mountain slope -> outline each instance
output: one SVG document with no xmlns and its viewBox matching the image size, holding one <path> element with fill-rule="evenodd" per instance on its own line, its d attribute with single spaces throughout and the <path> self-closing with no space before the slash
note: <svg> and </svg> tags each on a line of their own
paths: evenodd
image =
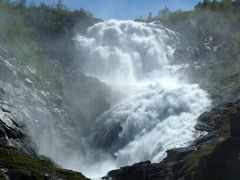
<svg viewBox="0 0 240 180">
<path fill-rule="evenodd" d="M 24 126 L 20 126 L 14 119 L 11 112 L 13 109 L 5 97 L 3 90 L 1 88 L 0 95 L 0 164 L 1 168 L 0 173 L 0 179 L 12 179 L 16 180 L 37 179 L 70 179 L 83 180 L 88 179 L 80 173 L 62 169 L 51 161 L 43 156 L 37 155 L 32 147 L 32 143 L 30 139 L 24 132 L 26 130 Z"/>
</svg>

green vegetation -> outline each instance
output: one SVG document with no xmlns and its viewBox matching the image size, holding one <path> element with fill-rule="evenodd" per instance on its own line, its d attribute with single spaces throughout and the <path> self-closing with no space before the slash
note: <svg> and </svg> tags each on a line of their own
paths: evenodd
<svg viewBox="0 0 240 180">
<path fill-rule="evenodd" d="M 225 119 L 223 119 L 221 124 L 219 124 L 216 132 L 218 137 L 220 141 L 217 143 L 211 144 L 207 144 L 196 151 L 195 151 L 185 158 L 182 163 L 181 171 L 185 173 L 183 174 L 191 174 L 191 176 L 198 176 L 199 169 L 201 164 L 201 160 L 207 157 L 213 153 L 217 146 L 227 139 L 229 136 L 230 138 L 230 125 L 229 120 L 227 115 L 226 117 L 222 117 Z"/>
<path fill-rule="evenodd" d="M 225 0 L 221 1 L 211 0 L 205 0 L 202 2 L 198 3 L 193 11 L 183 11 L 179 10 L 174 12 L 171 12 L 166 8 L 160 11 L 157 16 L 151 17 L 148 21 L 160 20 L 163 24 L 180 33 L 181 46 L 177 47 L 175 55 L 177 60 L 191 64 L 188 70 L 188 75 L 193 78 L 192 80 L 198 83 L 212 94 L 218 94 L 222 96 L 222 100 L 232 100 L 233 98 L 239 90 L 240 84 L 239 72 L 240 64 L 240 1 Z"/>
<path fill-rule="evenodd" d="M 27 5 L 25 0 L 12 1 L 4 0 L 0 0 L 0 59 L 12 64 L 18 74 L 20 81 L 22 77 L 24 84 L 27 77 L 30 81 L 25 84 L 40 91 L 45 90 L 50 94 L 51 102 L 55 103 L 55 101 L 61 95 L 63 87 L 63 81 L 66 69 L 73 59 L 76 54 L 73 39 L 76 32 L 81 33 L 85 33 L 87 28 L 100 20 L 93 17 L 92 14 L 82 9 L 72 11 L 66 8 L 59 0 L 57 4 L 50 6 L 43 4 L 37 5 L 33 4 Z M 36 157 L 28 155 L 14 149 L 0 149 L 0 166 L 10 170 L 9 172 L 0 171 L 0 179 L 5 179 L 5 172 L 10 177 L 9 173 L 21 175 L 20 179 L 46 179 L 46 174 L 64 179 L 79 180 L 86 179 L 84 176 L 76 172 L 61 169 L 51 162 L 44 159 L 40 159 Z M 61 106 L 60 99 L 57 105 Z M 14 177 L 10 179 L 16 179 Z"/>
<path fill-rule="evenodd" d="M 63 38 L 63 36 L 66 43 L 71 43 L 68 41 L 72 40 L 72 36 L 74 32 L 74 28 L 77 27 L 78 31 L 82 32 L 86 31 L 87 27 L 99 20 L 92 17 L 91 13 L 88 12 L 81 8 L 80 10 L 71 11 L 64 6 L 60 1 L 54 6 L 50 6 L 43 4 L 37 5 L 31 4 L 30 6 L 26 6 L 25 1 L 21 0 L 15 2 L 4 0 L 0 0 L 0 40 L 7 42 L 12 51 L 25 61 L 29 59 L 38 61 L 46 59 L 48 56 L 57 58 L 53 56 L 56 55 L 57 50 L 59 54 L 64 49 L 62 44 L 62 46 L 58 45 Z M 55 47 L 55 54 L 48 49 L 51 47 Z M 64 57 L 68 57 L 65 51 L 64 52 Z M 66 48 L 70 44 L 65 45 Z"/>
<path fill-rule="evenodd" d="M 21 11 L 16 10 L 11 6 L 7 4 L 0 1 L 0 40 L 6 42 L 7 46 L 8 50 L 9 49 L 16 54 L 21 63 L 28 63 L 34 60 L 35 61 L 42 61 L 46 59 L 46 55 L 45 55 L 41 52 L 41 48 L 38 44 L 38 42 L 34 40 L 34 30 L 24 24 L 24 18 L 21 14 Z"/>
<path fill-rule="evenodd" d="M 154 17 L 150 12 L 147 21 L 160 20 L 163 24 L 175 30 L 181 34 L 182 47 L 177 47 L 175 55 L 177 60 L 186 61 L 190 64 L 189 73 L 194 81 L 199 83 L 212 94 L 222 94 L 228 100 L 227 95 L 235 97 L 240 91 L 240 1 L 225 0 L 221 1 L 213 0 L 205 0 L 197 5 L 193 11 L 181 11 L 171 12 L 166 8 L 161 11 Z M 17 58 L 12 58 L 6 59 L 12 64 L 19 68 L 21 72 L 25 72 L 27 66 L 31 66 L 37 70 L 36 75 L 27 76 L 33 81 L 38 82 L 41 86 L 41 82 L 50 82 L 43 85 L 49 85 L 48 89 L 60 94 L 62 89 L 62 74 L 64 71 L 61 67 L 53 66 L 54 60 L 57 60 L 62 66 L 67 65 L 74 59 L 74 44 L 72 38 L 75 33 L 75 28 L 82 33 L 86 33 L 87 27 L 100 20 L 93 17 L 92 14 L 82 9 L 72 11 L 63 5 L 61 1 L 52 6 L 44 4 L 36 5 L 33 3 L 27 6 L 25 0 L 19 0 L 15 2 L 4 0 L 0 0 L 0 45 L 4 45 Z M 0 152 L 0 165 L 23 173 L 27 171 L 37 179 L 43 179 L 46 173 L 67 179 L 87 179 L 79 173 L 60 169 L 50 161 L 39 159 L 12 149 L 2 149 Z M 212 153 L 217 145 L 211 145 L 202 148 L 184 159 L 183 164 L 182 171 L 196 173 L 201 159 Z M 229 136 L 230 130 L 229 120 L 227 118 L 218 130 L 219 137 L 224 139 Z M 0 171 L 0 179 L 5 179 L 4 173 Z M 196 65 L 200 65 L 197 71 Z M 220 50 L 214 50 L 216 48 Z"/>
<path fill-rule="evenodd" d="M 187 174 L 191 172 L 191 174 L 195 174 L 197 171 L 200 164 L 200 160 L 204 157 L 205 157 L 213 152 L 216 146 L 217 145 L 210 145 L 205 147 L 204 147 L 201 149 L 197 151 L 196 151 L 189 156 L 188 156 L 184 159 L 183 166 L 181 170 L 185 172 Z"/>
<path fill-rule="evenodd" d="M 7 180 L 7 179 L 4 174 L 4 173 L 0 171 L 0 180 Z"/>
<path fill-rule="evenodd" d="M 203 167 L 202 161 L 213 154 L 214 154 L 215 150 L 222 144 L 224 144 L 230 136 L 230 122 L 231 114 L 235 112 L 235 108 L 232 108 L 231 111 L 230 111 L 223 116 L 219 117 L 220 118 L 215 130 L 214 130 L 216 134 L 215 134 L 218 140 L 218 141 L 210 143 L 211 144 L 206 144 L 201 147 L 196 151 L 195 151 L 189 155 L 184 158 L 182 164 L 181 168 L 181 172 L 183 172 L 183 174 L 190 174 L 191 177 L 195 177 L 193 179 L 199 176 L 199 172 Z"/>
<path fill-rule="evenodd" d="M 10 64 L 14 64 L 19 70 L 21 72 L 27 73 L 28 78 L 35 83 L 36 86 L 42 86 L 45 81 L 44 86 L 48 85 L 48 89 L 56 93 L 60 94 L 62 90 L 61 76 L 64 72 L 63 66 L 66 66 L 70 64 L 76 54 L 73 39 L 74 34 L 75 36 L 75 28 L 78 32 L 85 33 L 88 27 L 99 20 L 93 17 L 92 14 L 81 8 L 81 9 L 72 11 L 67 8 L 59 1 L 54 5 L 50 6 L 42 3 L 38 6 L 33 3 L 27 6 L 25 0 L 9 1 L 11 0 L 0 0 L 0 45 L 10 51 L 10 57 L 5 58 Z M 36 74 L 31 74 L 27 68 L 32 67 L 36 70 Z M 58 66 L 54 65 L 57 63 L 61 65 Z"/>
<path fill-rule="evenodd" d="M 88 179 L 84 177 L 81 173 L 75 172 L 68 170 L 61 169 L 57 167 L 52 162 L 34 157 L 23 153 L 18 151 L 14 149 L 8 148 L 10 149 L 5 149 L 0 151 L 0 165 L 7 168 L 11 170 L 13 170 L 19 173 L 26 173 L 27 171 L 27 175 L 35 178 L 40 180 L 45 178 L 43 177 L 47 174 L 61 178 L 75 180 L 84 180 Z M 0 175 L 0 179 L 5 177 L 3 173 L 2 172 Z"/>
</svg>

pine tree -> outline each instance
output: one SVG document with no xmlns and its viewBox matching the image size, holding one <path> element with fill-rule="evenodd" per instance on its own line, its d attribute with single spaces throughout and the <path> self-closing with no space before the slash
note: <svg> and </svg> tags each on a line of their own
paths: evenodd
<svg viewBox="0 0 240 180">
<path fill-rule="evenodd" d="M 208 6 L 210 4 L 210 0 L 204 0 L 203 2 L 203 6 L 204 8 Z"/>
</svg>

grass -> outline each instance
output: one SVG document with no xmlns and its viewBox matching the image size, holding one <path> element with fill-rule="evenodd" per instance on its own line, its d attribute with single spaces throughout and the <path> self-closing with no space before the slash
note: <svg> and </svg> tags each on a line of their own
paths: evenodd
<svg viewBox="0 0 240 180">
<path fill-rule="evenodd" d="M 230 137 L 230 125 L 229 118 L 226 118 L 220 126 L 218 130 L 219 137 L 223 137 L 221 138 L 225 139 L 227 138 Z"/>
<path fill-rule="evenodd" d="M 214 150 L 216 146 L 217 145 L 210 145 L 205 147 L 204 147 L 197 151 L 193 153 L 189 156 L 184 159 L 182 170 L 185 172 L 195 174 L 197 172 L 199 165 L 201 159 L 206 156 L 212 153 Z"/>
<path fill-rule="evenodd" d="M 56 165 L 49 161 L 40 159 L 23 153 L 11 148 L 7 149 L 0 150 L 0 165 L 7 168 L 8 169 L 12 169 L 17 171 L 24 172 L 29 171 L 31 175 L 38 178 L 39 180 L 43 179 L 45 174 L 50 174 L 57 177 L 65 179 L 78 180 L 86 180 L 88 179 L 81 174 L 81 173 L 63 169 L 56 167 Z M 4 179 L 5 177 L 3 173 L 1 171 L 0 175 L 0 179 Z"/>
<path fill-rule="evenodd" d="M 188 156 L 183 160 L 183 165 L 181 170 L 187 174 L 190 173 L 193 175 L 195 175 L 197 174 L 201 159 L 211 154 L 219 143 L 215 144 L 211 144 L 201 148 Z M 221 141 L 219 142 L 221 142 L 230 137 L 230 125 L 229 118 L 226 116 L 225 118 L 219 126 L 217 130 L 217 135 Z"/>
<path fill-rule="evenodd" d="M 0 180 L 7 180 L 7 179 L 3 172 L 1 170 L 0 172 Z"/>
</svg>

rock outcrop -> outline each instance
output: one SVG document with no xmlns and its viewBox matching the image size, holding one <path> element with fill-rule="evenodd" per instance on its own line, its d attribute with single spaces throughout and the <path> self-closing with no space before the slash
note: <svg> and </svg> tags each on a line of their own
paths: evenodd
<svg viewBox="0 0 240 180">
<path fill-rule="evenodd" d="M 23 131 L 24 127 L 19 125 L 14 121 L 12 116 L 11 115 L 11 111 L 8 103 L 2 99 L 0 99 L 0 148 L 9 148 L 9 147 L 17 149 L 27 154 L 31 155 L 35 155 L 35 153 L 31 146 L 30 147 L 28 143 L 26 143 L 30 141 L 28 137 L 24 135 Z M 5 91 L 2 90 L 0 94 L 1 94 Z"/>
<path fill-rule="evenodd" d="M 236 106 L 233 110 L 229 117 L 230 128 L 231 132 L 231 136 L 222 143 L 218 144 L 212 153 L 207 156 L 202 158 L 199 165 L 199 172 L 198 174 L 199 180 L 203 179 L 206 180 L 210 180 L 214 179 L 221 180 L 236 180 L 240 178 L 240 123 L 240 106 Z"/>
<path fill-rule="evenodd" d="M 193 142 L 189 147 L 173 149 L 167 152 L 167 157 L 162 161 L 158 163 L 144 162 L 138 163 L 131 166 L 123 167 L 117 170 L 110 171 L 104 179 L 123 180 L 239 180 L 240 178 L 240 134 L 240 101 L 233 103 L 225 103 L 214 108 L 210 111 L 203 114 L 199 117 L 196 127 L 197 130 L 207 132 L 207 134 L 202 136 Z"/>
<path fill-rule="evenodd" d="M 76 180 L 83 180 L 87 179 L 80 173 L 62 169 L 58 166 L 45 157 L 39 155 L 34 151 L 33 144 L 28 136 L 25 135 L 25 129 L 23 125 L 19 125 L 14 119 L 11 112 L 12 111 L 11 106 L 4 97 L 4 90 L 0 88 L 0 179 L 3 180 L 7 179 L 20 180 L 30 180 L 34 179 L 38 180 L 47 179 L 55 180 L 59 179 Z"/>
</svg>

